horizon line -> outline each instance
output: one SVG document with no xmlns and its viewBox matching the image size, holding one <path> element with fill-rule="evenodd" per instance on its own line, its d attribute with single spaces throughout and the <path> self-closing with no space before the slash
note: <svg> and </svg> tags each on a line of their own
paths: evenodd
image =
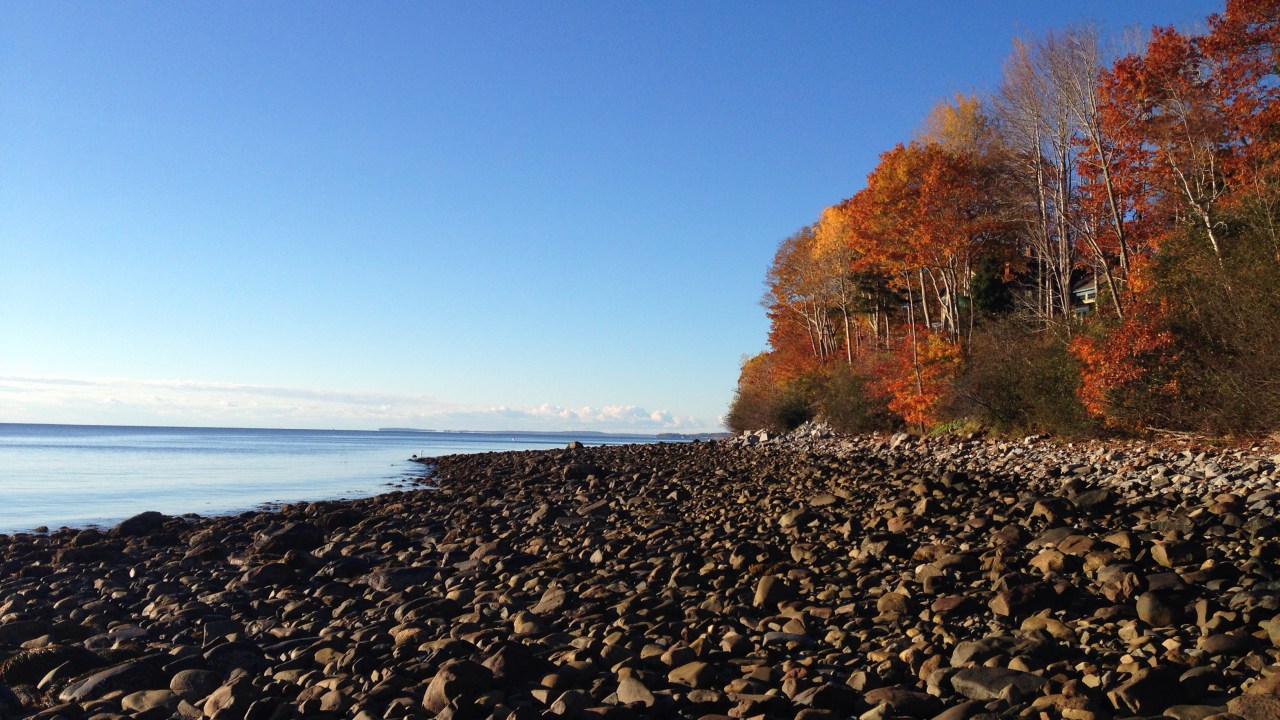
<svg viewBox="0 0 1280 720">
<path fill-rule="evenodd" d="M 309 427 L 270 427 L 203 425 L 162 425 L 128 424 L 29 422 L 0 421 L 0 426 L 33 426 L 56 427 L 105 428 L 196 430 L 204 429 L 227 430 L 250 430 L 287 432 L 296 431 L 321 432 L 412 433 L 516 435 L 594 435 L 656 437 L 664 435 L 683 436 L 702 436 L 730 434 L 726 431 L 685 432 L 664 431 L 660 432 L 633 432 L 598 430 L 474 430 L 452 429 L 425 429 L 401 427 L 385 427 L 369 429 Z"/>
</svg>

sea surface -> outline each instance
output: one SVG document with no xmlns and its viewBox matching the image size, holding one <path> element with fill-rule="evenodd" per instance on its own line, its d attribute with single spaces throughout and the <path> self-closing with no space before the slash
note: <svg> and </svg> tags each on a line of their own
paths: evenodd
<svg viewBox="0 0 1280 720">
<path fill-rule="evenodd" d="M 575 438 L 587 445 L 657 442 L 656 436 L 595 434 L 386 431 L 350 431 L 0 424 L 0 533 L 26 532 L 40 526 L 61 527 L 109 526 L 140 512 L 154 510 L 167 514 L 219 515 L 296 501 L 365 497 L 407 486 L 426 469 L 408 458 L 464 453 L 563 447 Z"/>
</svg>

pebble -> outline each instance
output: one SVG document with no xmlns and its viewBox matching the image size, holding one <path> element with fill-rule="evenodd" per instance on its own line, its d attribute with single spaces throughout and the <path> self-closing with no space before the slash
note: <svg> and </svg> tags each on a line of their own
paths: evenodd
<svg viewBox="0 0 1280 720">
<path fill-rule="evenodd" d="M 1280 528 L 1276 461 L 1265 451 L 1180 449 L 1139 443 L 1057 443 L 1043 437 L 1012 443 L 971 438 L 923 439 L 908 435 L 844 437 L 811 426 L 782 436 L 754 434 L 725 441 L 532 451 L 424 458 L 420 487 L 353 501 L 300 503 L 218 519 L 141 514 L 107 531 L 67 529 L 0 539 L 0 718 L 404 718 L 622 720 L 634 717 L 1109 720 L 1133 716 L 1190 719 L 1280 717 Z"/>
</svg>

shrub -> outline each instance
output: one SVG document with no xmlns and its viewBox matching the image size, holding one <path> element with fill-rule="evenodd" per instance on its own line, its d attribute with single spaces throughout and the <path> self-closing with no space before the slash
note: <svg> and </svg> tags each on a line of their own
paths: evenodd
<svg viewBox="0 0 1280 720">
<path fill-rule="evenodd" d="M 1152 413 L 1151 423 L 1166 427 L 1219 433 L 1271 431 L 1280 426 L 1280 382 L 1277 378 L 1276 360 L 1280 355 L 1280 261 L 1269 237 L 1246 232 L 1225 236 L 1231 250 L 1222 261 L 1206 250 L 1207 242 L 1193 231 L 1171 237 L 1152 267 L 1154 301 L 1167 309 L 1164 322 L 1179 351 L 1179 363 L 1171 369 L 1178 390 Z"/>
<path fill-rule="evenodd" d="M 887 406 L 887 398 L 876 390 L 864 371 L 846 364 L 837 364 L 827 369 L 817 400 L 817 415 L 835 430 L 850 433 L 867 432 L 893 428 L 898 424 Z"/>
<path fill-rule="evenodd" d="M 773 370 L 769 353 L 763 353 L 744 362 L 738 386 L 725 421 L 731 431 L 740 432 L 764 429 L 779 432 L 790 430 L 815 417 L 815 388 L 813 379 L 807 375 L 787 380 L 779 380 Z"/>
<path fill-rule="evenodd" d="M 1073 436 L 1090 432 L 1094 427 L 1076 393 L 1080 380 L 1078 363 L 1068 350 L 1065 328 L 1035 330 L 1016 318 L 1008 318 L 986 324 L 974 332 L 963 369 L 953 383 L 947 414 L 955 418 L 970 418 L 999 432 L 1049 432 L 1060 435 Z"/>
</svg>

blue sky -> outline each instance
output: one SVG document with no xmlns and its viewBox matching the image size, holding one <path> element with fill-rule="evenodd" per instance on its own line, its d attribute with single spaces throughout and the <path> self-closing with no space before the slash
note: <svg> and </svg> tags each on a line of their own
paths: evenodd
<svg viewBox="0 0 1280 720">
<path fill-rule="evenodd" d="M 385 426 L 482 429 L 716 430 L 730 400 L 740 359 L 764 348 L 762 278 L 778 241 L 860 187 L 880 152 L 909 137 L 933 103 L 956 92 L 992 88 L 1014 36 L 1090 19 L 1107 30 L 1198 22 L 1220 3 L 1184 0 L 1133 2 L 964 1 L 801 3 L 765 2 L 80 3 L 16 1 L 0 7 L 0 422 L 34 422 L 366 428 Z"/>
</svg>

